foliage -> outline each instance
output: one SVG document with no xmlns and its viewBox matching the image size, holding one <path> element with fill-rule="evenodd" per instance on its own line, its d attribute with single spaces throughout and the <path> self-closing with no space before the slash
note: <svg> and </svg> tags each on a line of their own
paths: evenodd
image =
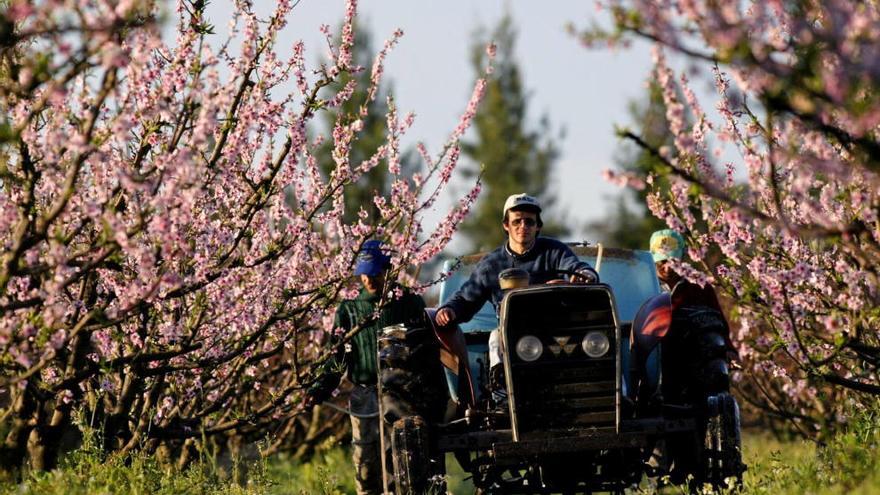
<svg viewBox="0 0 880 495">
<path fill-rule="evenodd" d="M 143 452 L 126 455 L 106 455 L 99 443 L 100 438 L 86 427 L 86 438 L 83 446 L 63 458 L 58 469 L 50 471 L 32 471 L 19 482 L 0 483 L 0 494 L 41 495 L 99 495 L 123 492 L 134 495 L 161 495 L 194 494 L 239 495 L 267 493 L 274 483 L 264 476 L 264 467 L 261 462 L 248 467 L 250 478 L 245 485 L 232 483 L 229 474 L 218 468 L 217 464 L 203 459 L 182 470 L 177 470 L 161 464 L 156 458 Z"/>
<path fill-rule="evenodd" d="M 880 464 L 875 453 L 880 443 L 880 417 L 876 401 L 873 406 L 854 414 L 842 431 L 830 438 L 826 445 L 820 446 L 806 441 L 781 442 L 764 434 L 750 438 L 745 445 L 746 463 L 750 465 L 744 480 L 746 493 L 765 494 L 826 494 L 875 493 L 880 487 Z"/>
<path fill-rule="evenodd" d="M 127 486 L 126 493 L 161 495 L 175 493 L 224 494 L 325 494 L 330 495 L 354 493 L 353 471 L 348 450 L 334 446 L 316 456 L 308 463 L 294 462 L 284 456 L 274 456 L 248 465 L 248 482 L 242 485 L 235 484 L 209 458 L 202 458 L 184 471 L 166 469 L 142 453 L 136 453 L 124 463 L 121 456 L 107 456 L 99 449 L 90 446 L 63 459 L 60 469 L 50 472 L 33 472 L 20 483 L 0 483 L 0 494 L 40 494 L 117 493 L 120 486 Z M 880 462 L 875 454 L 880 442 L 880 417 L 875 408 L 852 416 L 847 426 L 822 446 L 806 440 L 782 440 L 762 432 L 747 432 L 744 438 L 744 460 L 748 466 L 742 491 L 737 493 L 788 495 L 808 493 L 817 495 L 871 494 L 880 490 Z M 465 480 L 466 476 L 451 456 L 447 460 L 450 494 L 473 494 L 473 487 Z M 686 494 L 682 487 L 666 487 L 659 492 L 667 494 Z M 656 493 L 649 483 L 644 482 L 634 493 Z"/>
<path fill-rule="evenodd" d="M 474 140 L 462 143 L 462 151 L 475 164 L 465 170 L 472 176 L 482 173 L 484 190 L 471 215 L 462 225 L 461 230 L 471 241 L 473 250 L 489 250 L 500 246 L 507 238 L 501 226 L 502 208 L 507 197 L 512 194 L 525 192 L 539 198 L 545 211 L 542 217 L 545 223 L 543 233 L 549 235 L 565 235 L 568 231 L 561 220 L 553 221 L 552 208 L 556 196 L 550 188 L 554 162 L 559 154 L 547 118 L 542 118 L 537 129 L 530 129 L 528 121 L 528 95 L 523 86 L 522 75 L 514 54 L 517 35 L 510 15 L 505 15 L 490 35 L 498 50 L 494 70 L 487 82 L 485 99 L 474 120 Z M 479 36 L 472 47 L 472 63 L 475 73 L 480 74 L 485 70 L 488 55 L 482 49 L 486 42 Z"/>
<path fill-rule="evenodd" d="M 331 495 L 356 493 L 353 467 L 350 452 L 342 448 L 335 448 L 319 453 L 306 463 L 291 461 L 283 456 L 278 456 L 267 461 L 267 475 L 276 484 L 270 493 L 285 494 L 322 494 Z"/>
<path fill-rule="evenodd" d="M 859 412 L 846 427 L 831 437 L 826 445 L 822 446 L 806 439 L 792 439 L 784 440 L 760 431 L 747 431 L 743 438 L 743 459 L 747 466 L 741 490 L 733 488 L 721 490 L 722 494 L 746 493 L 760 495 L 799 495 L 804 494 L 819 495 L 872 494 L 880 490 L 880 463 L 874 454 L 880 440 L 880 425 L 875 404 L 872 408 Z M 653 484 L 644 482 L 633 493 L 655 494 L 681 494 L 694 493 L 682 486 L 667 486 L 659 490 Z M 696 493 L 713 493 L 708 486 Z"/>
<path fill-rule="evenodd" d="M 354 471 L 349 450 L 339 447 L 333 447 L 323 452 L 307 463 L 290 462 L 282 456 L 271 458 L 267 461 L 267 476 L 278 486 L 272 493 L 296 493 L 355 494 Z M 470 480 L 470 474 L 463 471 L 451 453 L 446 456 L 447 482 L 447 491 L 451 494 L 461 495 L 474 494 L 474 487 Z"/>
<path fill-rule="evenodd" d="M 663 163 L 662 172 L 632 179 L 651 188 L 647 201 L 652 213 L 688 236 L 691 263 L 677 268 L 697 283 L 712 282 L 739 304 L 733 315 L 741 327 L 735 337 L 746 370 L 739 378 L 755 391 L 771 417 L 787 419 L 805 435 L 827 432 L 842 418 L 842 409 L 852 402 L 865 403 L 880 394 L 880 316 L 878 312 L 880 247 L 878 176 L 880 152 L 876 129 L 880 120 L 880 73 L 877 69 L 880 13 L 876 2 L 778 2 L 612 0 L 606 3 L 615 20 L 616 32 L 584 32 L 584 41 L 622 41 L 633 35 L 654 41 L 655 77 L 662 89 L 673 146 L 655 148 L 631 131 L 623 135 L 656 156 Z M 691 90 L 686 75 L 677 76 L 666 61 L 669 51 L 711 66 L 718 95 L 719 122 L 713 122 Z M 716 268 L 707 263 L 707 255 L 716 250 L 724 257 Z M 654 187 L 661 176 L 671 181 L 668 195 Z M 722 158 L 737 153 L 737 159 L 727 162 Z"/>
<path fill-rule="evenodd" d="M 102 448 L 110 452 L 159 451 L 185 465 L 209 445 L 264 437 L 267 431 L 284 432 L 275 442 L 310 433 L 302 424 L 303 392 L 315 378 L 312 371 L 335 351 L 328 345 L 334 305 L 354 292 L 350 277 L 356 252 L 368 238 L 382 238 L 395 246 L 393 273 L 423 263 L 443 249 L 479 192 L 479 180 L 437 226 L 422 225 L 422 213 L 431 207 L 456 170 L 460 138 L 470 124 L 486 84 L 480 79 L 458 125 L 436 157 L 420 146 L 424 163 L 417 174 L 401 170 L 399 140 L 414 120 L 388 107 L 384 142 L 369 158 L 353 159 L 350 153 L 378 92 L 384 59 L 402 33 L 396 32 L 374 59 L 366 95 L 356 115 L 340 114 L 329 136 L 307 137 L 307 126 L 326 111 L 345 105 L 359 85 L 357 78 L 332 93 L 332 83 L 363 71 L 353 63 L 355 0 L 348 0 L 339 44 L 323 26 L 331 56 L 316 68 L 307 67 L 303 42 L 282 48 L 275 43 L 294 3 L 280 0 L 269 18 L 259 19 L 251 2 L 232 2 L 229 33 L 215 40 L 216 29 L 204 16 L 204 0 L 182 0 L 176 4 L 176 40 L 166 45 L 156 19 L 162 3 L 130 0 L 34 2 L 15 0 L 0 12 L 0 238 L 0 426 L 0 466 L 5 470 L 51 468 L 72 425 L 71 412 L 81 409 L 103 433 Z M 379 214 L 372 216 L 362 209 L 348 222 L 345 189 L 382 163 L 391 184 L 387 194 L 371 198 Z M 333 170 L 323 175 L 316 156 L 323 141 L 332 142 Z M 343 346 L 359 327 L 333 341 Z"/>
</svg>

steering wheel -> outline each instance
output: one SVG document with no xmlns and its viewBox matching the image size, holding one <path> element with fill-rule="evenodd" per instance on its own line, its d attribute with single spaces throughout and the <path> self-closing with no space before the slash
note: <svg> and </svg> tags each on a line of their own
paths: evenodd
<svg viewBox="0 0 880 495">
<path fill-rule="evenodd" d="M 571 270 L 555 269 L 544 271 L 544 273 L 554 276 L 545 283 L 550 284 L 574 283 L 581 284 L 590 284 L 594 283 L 591 277 L 584 273 Z"/>
</svg>

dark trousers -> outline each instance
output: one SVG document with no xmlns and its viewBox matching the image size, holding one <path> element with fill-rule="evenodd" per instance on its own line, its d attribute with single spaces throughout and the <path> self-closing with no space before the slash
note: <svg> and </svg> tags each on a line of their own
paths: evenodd
<svg viewBox="0 0 880 495">
<path fill-rule="evenodd" d="M 355 468 L 355 476 L 358 495 L 382 494 L 382 480 L 379 432 L 378 403 L 377 390 L 375 386 L 355 385 L 349 399 L 349 409 L 353 413 L 350 417 L 352 427 L 353 461 Z M 374 415 L 374 417 L 358 417 Z"/>
</svg>

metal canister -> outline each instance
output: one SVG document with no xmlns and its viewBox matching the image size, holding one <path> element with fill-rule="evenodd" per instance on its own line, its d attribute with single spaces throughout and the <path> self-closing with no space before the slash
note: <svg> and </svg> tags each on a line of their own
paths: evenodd
<svg viewBox="0 0 880 495">
<path fill-rule="evenodd" d="M 526 270 L 519 268 L 509 268 L 500 272 L 498 276 L 499 284 L 501 289 L 505 290 L 528 287 L 530 282 L 530 275 Z"/>
</svg>

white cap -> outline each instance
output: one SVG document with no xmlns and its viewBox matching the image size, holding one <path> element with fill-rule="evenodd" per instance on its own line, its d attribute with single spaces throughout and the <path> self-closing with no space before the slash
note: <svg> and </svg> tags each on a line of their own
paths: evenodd
<svg viewBox="0 0 880 495">
<path fill-rule="evenodd" d="M 537 199 L 524 193 L 517 193 L 509 196 L 505 202 L 503 210 L 503 215 L 506 215 L 507 211 L 513 208 L 524 206 L 528 206 L 534 208 L 540 213 L 542 209 Z"/>
</svg>

